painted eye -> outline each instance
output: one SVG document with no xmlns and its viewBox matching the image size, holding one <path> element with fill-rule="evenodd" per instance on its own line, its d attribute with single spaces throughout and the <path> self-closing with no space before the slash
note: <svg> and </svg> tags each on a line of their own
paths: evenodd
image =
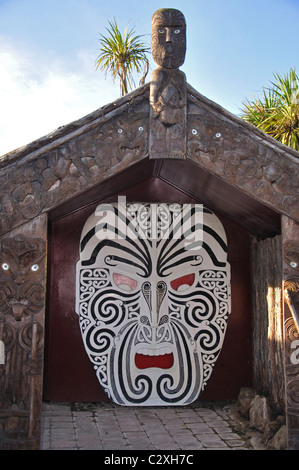
<svg viewBox="0 0 299 470">
<path fill-rule="evenodd" d="M 3 263 L 2 265 L 2 269 L 6 271 L 9 270 L 9 264 L 7 263 Z"/>
<path fill-rule="evenodd" d="M 127 276 L 121 274 L 115 273 L 113 273 L 113 279 L 116 285 L 121 289 L 129 292 L 134 290 L 137 286 L 137 281 Z"/>
<path fill-rule="evenodd" d="M 165 30 L 164 29 L 160 29 L 157 31 L 161 34 L 164 34 L 165 32 Z"/>
<path fill-rule="evenodd" d="M 38 264 L 34 264 L 33 266 L 32 264 L 31 270 L 34 272 L 38 270 L 39 268 Z"/>
<path fill-rule="evenodd" d="M 195 278 L 195 274 L 193 273 L 191 274 L 189 274 L 176 279 L 170 282 L 171 287 L 176 291 L 181 292 L 189 288 L 194 282 Z"/>
<path fill-rule="evenodd" d="M 179 34 L 180 33 L 180 29 L 176 29 L 174 32 L 175 34 Z"/>
</svg>

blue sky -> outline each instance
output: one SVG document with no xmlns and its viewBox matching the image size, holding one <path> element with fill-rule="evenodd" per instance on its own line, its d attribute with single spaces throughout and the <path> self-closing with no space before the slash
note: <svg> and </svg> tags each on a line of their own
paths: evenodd
<svg viewBox="0 0 299 470">
<path fill-rule="evenodd" d="M 157 9 L 167 7 L 180 9 L 184 13 L 187 23 L 187 51 L 185 63 L 181 68 L 186 74 L 188 82 L 201 93 L 234 114 L 240 114 L 243 101 L 259 94 L 273 79 L 273 73 L 284 73 L 292 67 L 298 72 L 298 45 L 299 0 L 174 0 L 170 1 L 152 0 L 148 2 L 131 0 L 0 0 L 0 155 L 27 144 L 61 126 L 80 118 L 119 97 L 119 86 L 102 72 L 95 70 L 95 61 L 98 55 L 100 33 L 104 33 L 109 21 L 115 18 L 122 31 L 129 21 L 138 34 L 144 35 L 144 41 L 150 44 L 151 16 Z M 156 68 L 151 60 L 151 68 Z"/>
</svg>

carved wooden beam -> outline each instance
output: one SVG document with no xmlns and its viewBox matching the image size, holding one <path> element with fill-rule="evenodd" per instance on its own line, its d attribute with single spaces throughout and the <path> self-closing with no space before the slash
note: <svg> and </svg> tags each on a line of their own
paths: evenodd
<svg viewBox="0 0 299 470">
<path fill-rule="evenodd" d="M 179 149 L 175 156 L 187 160 L 208 171 L 279 213 L 284 214 L 299 222 L 299 213 L 298 190 L 299 185 L 298 162 L 298 153 L 280 144 L 251 126 L 232 115 L 191 88 L 187 85 L 187 117 L 185 129 L 187 137 L 179 142 L 168 130 L 172 128 L 161 124 L 160 118 L 154 118 L 152 109 L 150 119 L 149 85 L 145 85 L 126 97 L 56 132 L 29 145 L 25 148 L 2 157 L 0 164 L 0 236 L 29 220 L 60 205 L 83 193 L 149 156 L 149 135 L 152 148 L 156 147 L 161 158 L 173 158 L 172 149 Z M 163 126 L 163 138 L 157 140 L 152 131 L 156 125 Z M 180 70 L 164 69 L 171 74 Z M 186 142 L 186 152 L 182 151 Z M 179 112 L 183 112 L 183 108 L 178 108 Z"/>
<path fill-rule="evenodd" d="M 298 326 L 299 308 L 299 225 L 292 220 L 286 217 L 282 217 L 283 256 L 284 295 L 284 317 L 285 339 L 285 371 L 286 393 L 286 413 L 288 433 L 288 448 L 294 450 L 299 450 L 299 330 Z"/>
<path fill-rule="evenodd" d="M 28 148 L 32 151 L 20 151 L 18 155 L 8 154 L 4 159 L 0 174 L 0 236 L 20 225 L 84 192 L 104 180 L 123 170 L 148 155 L 148 93 L 143 94 L 140 101 L 140 89 L 133 96 L 129 95 L 119 103 L 116 111 L 113 106 L 106 108 L 107 114 L 94 115 L 94 119 L 84 119 L 73 128 L 69 128 L 64 133 L 57 135 L 52 143 L 49 138 L 40 141 L 40 145 L 36 148 L 34 143 Z M 149 88 L 143 87 L 143 91 Z"/>
<path fill-rule="evenodd" d="M 206 169 L 255 199 L 261 202 L 275 211 L 288 216 L 299 222 L 299 174 L 298 170 L 299 160 L 299 153 L 275 140 L 251 125 L 238 118 L 203 96 L 189 85 L 187 87 L 188 101 L 187 124 L 188 128 L 187 145 L 187 159 Z"/>
<path fill-rule="evenodd" d="M 46 274 L 45 270 L 46 257 L 47 216 L 43 215 L 15 230 L 9 236 L 0 239 L 0 339 L 1 349 L 0 372 L 0 449 L 25 450 L 39 449 L 42 402 L 43 372 L 45 296 Z"/>
</svg>

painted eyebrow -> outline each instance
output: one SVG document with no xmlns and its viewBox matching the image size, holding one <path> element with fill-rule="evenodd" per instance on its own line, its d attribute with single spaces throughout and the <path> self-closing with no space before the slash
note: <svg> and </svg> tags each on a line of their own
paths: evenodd
<svg viewBox="0 0 299 470">
<path fill-rule="evenodd" d="M 113 265 L 114 262 L 118 263 L 119 262 L 134 266 L 144 272 L 144 278 L 150 275 L 152 270 L 152 266 L 151 259 L 146 259 L 146 257 L 137 255 L 136 251 L 129 249 L 118 243 L 111 241 L 113 240 L 104 239 L 97 244 L 91 254 L 88 260 L 82 260 L 82 266 L 89 266 L 94 264 L 99 252 L 106 246 L 110 247 L 115 248 L 124 253 L 124 258 L 116 255 L 111 255 L 110 265 Z M 125 257 L 126 253 L 131 255 L 135 258 L 135 262 Z"/>
<path fill-rule="evenodd" d="M 175 250 L 181 242 L 181 239 L 177 239 L 174 244 L 166 249 L 170 242 L 169 238 L 165 242 L 161 249 L 157 262 L 157 272 L 162 276 L 165 271 L 174 267 L 194 260 L 194 256 L 186 256 L 173 263 L 169 265 L 168 263 L 178 256 L 189 252 L 184 247 L 179 249 Z M 221 237 L 221 236 L 210 227 L 206 225 L 196 225 L 204 230 L 203 231 L 207 233 L 212 236 L 215 241 L 219 244 L 224 252 L 227 253 L 227 245 L 225 241 Z M 200 241 L 202 248 L 206 250 L 214 265 L 218 267 L 225 267 L 227 262 L 222 262 L 218 260 L 215 254 L 208 244 L 204 241 Z"/>
<path fill-rule="evenodd" d="M 80 244 L 80 252 L 82 253 L 88 243 L 93 237 L 96 233 L 104 228 L 109 231 L 110 230 L 111 232 L 121 236 L 121 238 L 129 240 L 133 250 L 135 249 L 135 252 L 131 252 L 134 256 L 138 258 L 138 255 L 135 253 L 139 253 L 149 267 L 150 272 L 151 270 L 151 256 L 149 250 L 148 244 L 141 238 L 137 239 L 138 243 L 132 239 L 128 238 L 119 230 L 118 225 L 114 226 L 109 225 L 105 220 L 103 223 L 98 223 L 90 230 L 85 235 Z M 115 208 L 114 213 L 117 219 L 120 219 L 128 224 L 130 220 L 123 216 L 122 212 Z M 99 250 L 93 254 L 98 255 Z M 151 245 L 150 241 L 147 242 Z M 95 252 L 96 248 L 93 251 Z"/>
<path fill-rule="evenodd" d="M 120 232 L 118 224 L 112 225 L 105 220 L 101 223 L 98 223 L 90 230 L 84 236 L 80 244 L 80 251 L 83 252 L 88 243 L 92 241 L 97 232 L 104 228 L 106 230 L 121 236 L 122 239 L 125 239 L 129 242 L 130 246 L 125 246 L 118 242 L 113 240 L 106 239 L 100 240 L 94 247 L 89 259 L 82 261 L 82 265 L 87 266 L 94 264 L 99 252 L 106 246 L 113 247 L 119 251 L 116 255 L 112 254 L 111 263 L 116 262 L 125 263 L 133 266 L 139 269 L 144 273 L 144 277 L 149 276 L 152 271 L 152 261 L 150 251 L 151 242 L 138 237 L 136 240 L 132 239 L 121 232 Z M 113 212 L 116 218 L 121 220 L 127 224 L 131 221 L 120 212 L 116 207 Z M 126 253 L 131 255 L 134 260 L 131 260 L 126 257 Z"/>
</svg>

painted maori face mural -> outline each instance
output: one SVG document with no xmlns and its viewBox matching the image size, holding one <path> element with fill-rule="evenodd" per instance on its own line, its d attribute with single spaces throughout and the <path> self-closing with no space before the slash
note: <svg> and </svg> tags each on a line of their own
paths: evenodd
<svg viewBox="0 0 299 470">
<path fill-rule="evenodd" d="M 180 67 L 184 63 L 186 50 L 186 22 L 183 14 L 179 10 L 173 9 L 160 9 L 155 12 L 152 18 L 152 24 L 151 45 L 153 60 L 160 66 L 166 69 L 175 69 Z"/>
<path fill-rule="evenodd" d="M 159 204 L 119 204 L 101 204 L 86 222 L 81 236 L 80 257 L 77 268 L 76 310 L 79 316 L 80 327 L 86 351 L 94 367 L 98 380 L 113 401 L 122 405 L 181 405 L 193 402 L 206 385 L 221 349 L 230 308 L 230 268 L 227 262 L 227 249 L 225 232 L 218 218 L 201 205 Z"/>
</svg>

